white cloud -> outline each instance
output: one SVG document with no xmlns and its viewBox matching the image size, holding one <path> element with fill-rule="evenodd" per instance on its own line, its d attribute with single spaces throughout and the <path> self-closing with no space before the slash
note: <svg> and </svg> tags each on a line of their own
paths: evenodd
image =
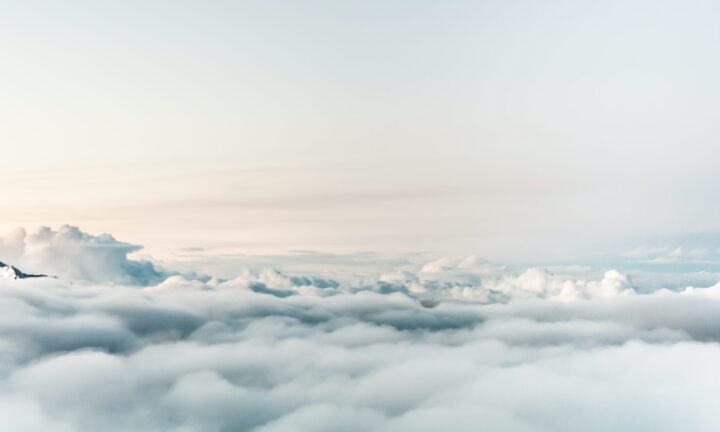
<svg viewBox="0 0 720 432">
<path fill-rule="evenodd" d="M 71 285 L 56 279 L 0 281 L 0 399 L 19 410 L 11 431 L 219 431 L 230 430 L 259 432 L 353 430 L 403 431 L 472 430 L 536 431 L 541 430 L 676 430 L 682 425 L 692 430 L 713 431 L 720 417 L 712 402 L 720 357 L 720 305 L 716 288 L 627 296 L 622 295 L 629 282 L 620 273 L 608 272 L 601 280 L 561 282 L 550 273 L 534 269 L 514 278 L 504 276 L 496 281 L 512 292 L 519 289 L 533 294 L 504 303 L 445 302 L 433 309 L 423 308 L 411 294 L 341 287 L 314 288 L 334 292 L 329 297 L 301 289 L 313 278 L 291 278 L 280 273 L 251 274 L 231 281 L 191 281 L 178 276 L 143 289 L 114 285 Z M 571 283 L 577 291 L 590 293 L 572 302 L 548 301 Z M 293 295 L 278 295 L 277 291 L 291 291 Z"/>
<path fill-rule="evenodd" d="M 0 280 L 0 420 L 7 431 L 123 431 L 132 430 L 180 432 L 233 431 L 274 432 L 354 430 L 400 431 L 473 430 L 534 431 L 616 430 L 715 431 L 720 415 L 714 405 L 720 358 L 720 286 L 638 293 L 628 275 L 612 270 L 593 276 L 591 269 L 573 265 L 563 276 L 538 267 L 518 272 L 475 258 L 438 261 L 429 269 L 403 267 L 381 275 L 334 279 L 268 270 L 239 272 L 240 276 L 229 280 L 187 278 L 176 274 L 144 287 L 121 284 L 134 262 L 126 257 L 135 246 L 68 227 L 55 231 L 47 229 L 30 236 L 21 231 L 3 239 L 3 251 L 29 263 L 61 265 L 69 275 L 112 282 L 75 284 L 63 279 Z M 93 262 L 101 263 L 89 276 L 78 271 Z M 438 300 L 436 308 L 424 308 L 419 300 Z"/>
<path fill-rule="evenodd" d="M 0 260 L 19 267 L 27 272 L 46 274 L 70 280 L 79 280 L 91 282 L 108 282 L 133 285 L 145 285 L 158 283 L 168 276 L 148 261 L 128 259 L 128 255 L 141 249 L 141 246 L 120 242 L 108 234 L 94 235 L 88 234 L 73 226 L 65 225 L 56 230 L 45 227 L 30 235 L 24 229 L 18 228 L 0 239 Z"/>
<path fill-rule="evenodd" d="M 581 266 L 557 267 L 572 276 L 554 274 L 545 268 L 531 268 L 516 274 L 501 266 L 470 257 L 466 259 L 451 259 L 445 258 L 423 265 L 419 272 L 399 271 L 385 273 L 379 278 L 380 282 L 394 284 L 396 290 L 408 292 L 420 298 L 429 298 L 440 301 L 455 301 L 489 303 L 528 299 L 545 299 L 555 301 L 567 301 L 635 294 L 635 288 L 627 275 L 614 270 L 609 270 L 596 279 L 583 279 L 583 273 L 591 275 L 590 269 Z"/>
</svg>

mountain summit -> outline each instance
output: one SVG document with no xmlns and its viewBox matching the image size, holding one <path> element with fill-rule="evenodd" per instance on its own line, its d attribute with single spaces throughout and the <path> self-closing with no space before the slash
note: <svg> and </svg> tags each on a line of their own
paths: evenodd
<svg viewBox="0 0 720 432">
<path fill-rule="evenodd" d="M 0 279 L 22 279 L 42 277 L 46 277 L 46 275 L 39 275 L 27 274 L 21 271 L 15 267 L 4 263 L 0 261 Z"/>
</svg>

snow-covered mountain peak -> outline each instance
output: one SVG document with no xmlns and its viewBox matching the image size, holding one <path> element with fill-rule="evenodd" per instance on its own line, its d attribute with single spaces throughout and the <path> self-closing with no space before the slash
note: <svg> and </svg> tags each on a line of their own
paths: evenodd
<svg viewBox="0 0 720 432">
<path fill-rule="evenodd" d="M 21 279 L 41 277 L 45 277 L 45 275 L 35 275 L 27 274 L 21 271 L 15 267 L 4 263 L 0 261 L 0 279 Z"/>
</svg>

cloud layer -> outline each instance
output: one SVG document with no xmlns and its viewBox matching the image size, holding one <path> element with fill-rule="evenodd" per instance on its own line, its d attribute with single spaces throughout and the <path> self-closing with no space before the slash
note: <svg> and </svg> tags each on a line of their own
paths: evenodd
<svg viewBox="0 0 720 432">
<path fill-rule="evenodd" d="M 548 431 L 604 430 L 715 431 L 720 417 L 715 405 L 720 357 L 720 286 L 640 292 L 627 275 L 612 270 L 592 276 L 592 271 L 582 267 L 532 268 L 518 273 L 474 257 L 461 260 L 444 259 L 383 274 L 344 278 L 291 274 L 273 270 L 240 272 L 240 276 L 229 280 L 203 279 L 159 272 L 151 263 L 129 260 L 127 255 L 138 248 L 107 236 L 92 236 L 70 226 L 54 231 L 46 228 L 31 236 L 20 230 L 2 239 L 2 252 L 24 264 L 47 265 L 63 279 L 0 280 L 0 418 L 5 432 L 124 431 L 131 430 L 180 432 L 415 431 L 457 430 Z"/>
<path fill-rule="evenodd" d="M 299 431 L 374 430 L 383 431 L 492 430 L 517 431 L 632 430 L 714 430 L 720 417 L 714 405 L 720 357 L 720 287 L 628 296 L 616 291 L 617 275 L 575 287 L 582 292 L 593 292 L 609 284 L 617 295 L 566 302 L 530 298 L 495 304 L 445 302 L 432 309 L 423 308 L 413 296 L 402 292 L 327 286 L 327 281 L 286 277 L 277 272 L 220 282 L 202 282 L 177 276 L 147 288 L 100 285 L 71 285 L 56 279 L 0 281 L 0 414 L 6 431 Z"/>
</svg>

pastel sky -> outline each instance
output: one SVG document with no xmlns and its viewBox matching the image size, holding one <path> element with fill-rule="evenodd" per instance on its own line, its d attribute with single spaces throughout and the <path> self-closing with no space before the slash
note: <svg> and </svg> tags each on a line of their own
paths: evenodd
<svg viewBox="0 0 720 432">
<path fill-rule="evenodd" d="M 92 232 L 110 232 L 129 241 L 142 243 L 157 257 L 186 246 L 226 245 L 257 252 L 293 250 L 470 253 L 501 259 L 587 254 L 629 238 L 683 237 L 720 231 L 718 151 L 720 4 L 713 1 L 271 1 L 5 1 L 0 4 L 0 232 L 19 226 L 74 224 Z"/>
<path fill-rule="evenodd" d="M 720 0 L 0 0 L 0 429 L 4 432 L 474 432 L 481 430 L 509 432 L 716 432 L 720 423 L 720 155 Z"/>
</svg>

